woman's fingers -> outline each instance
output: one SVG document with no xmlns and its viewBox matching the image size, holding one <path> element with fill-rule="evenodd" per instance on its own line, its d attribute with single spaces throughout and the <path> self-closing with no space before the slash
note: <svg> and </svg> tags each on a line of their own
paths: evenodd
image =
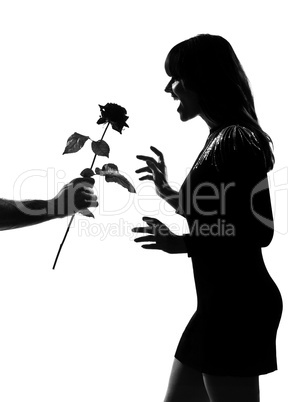
<svg viewBox="0 0 301 402">
<path fill-rule="evenodd" d="M 150 167 L 146 166 L 147 167 L 140 168 L 135 171 L 137 173 L 147 172 L 152 173 L 152 169 L 151 171 Z"/>
<path fill-rule="evenodd" d="M 156 241 L 154 236 L 152 235 L 149 235 L 145 236 L 139 237 L 133 240 L 138 243 L 145 242 L 154 242 Z"/>
<path fill-rule="evenodd" d="M 155 243 L 153 244 L 145 244 L 141 246 L 142 248 L 147 249 L 158 250 L 162 250 L 162 248 Z"/>
<path fill-rule="evenodd" d="M 165 236 L 170 236 L 170 232 L 167 226 L 155 218 L 144 216 L 143 221 L 147 223 L 148 226 L 144 227 L 136 227 L 132 229 L 132 232 L 141 233 L 147 234 L 145 236 L 141 236 L 133 240 L 137 243 L 144 243 L 141 248 L 166 251 L 164 247 L 165 247 L 166 241 L 170 238 Z"/>
<path fill-rule="evenodd" d="M 139 179 L 140 181 L 147 180 L 151 180 L 155 182 L 156 186 L 160 185 L 162 179 L 161 174 L 165 175 L 165 167 L 163 153 L 156 148 L 152 146 L 151 145 L 151 150 L 159 157 L 159 161 L 157 161 L 153 158 L 148 156 L 142 155 L 136 155 L 137 159 L 142 160 L 146 162 L 147 166 L 136 170 L 136 173 L 142 173 L 144 172 L 151 173 L 151 175 L 147 175 L 140 178 Z"/>
<path fill-rule="evenodd" d="M 159 237 L 162 236 L 164 237 L 170 234 L 170 231 L 168 227 L 160 221 L 158 219 L 154 218 L 146 217 L 141 218 L 148 224 L 151 229 L 152 227 L 152 233 Z"/>
<path fill-rule="evenodd" d="M 150 236 L 145 236 L 134 240 L 141 241 L 151 241 L 149 240 L 151 237 L 152 241 L 155 241 L 155 235 L 161 234 L 161 231 L 165 233 L 168 228 L 158 220 L 154 218 L 146 217 L 142 217 L 143 221 L 147 223 L 148 226 L 140 227 L 136 227 L 132 229 L 132 232 L 137 233 L 147 233 L 152 235 Z"/>
<path fill-rule="evenodd" d="M 153 173 L 151 169 L 147 166 L 148 167 L 144 167 L 136 170 L 136 173 L 142 173 L 144 172 Z M 152 180 L 152 181 L 154 180 L 153 175 L 147 175 L 139 178 L 140 181 L 145 180 Z"/>
<path fill-rule="evenodd" d="M 151 162 L 155 164 L 157 164 L 157 161 L 153 158 L 148 156 L 140 155 L 136 155 L 136 158 L 140 160 L 142 160 L 146 162 Z"/>
<path fill-rule="evenodd" d="M 151 242 L 151 244 L 142 244 L 142 246 L 141 247 L 145 249 L 152 249 L 161 250 L 162 248 L 156 243 L 156 239 L 155 236 L 151 235 L 146 236 L 140 237 L 134 240 L 136 243 L 147 242 Z"/>
<path fill-rule="evenodd" d="M 139 233 L 152 233 L 152 228 L 148 226 L 149 227 L 136 227 L 132 229 L 132 232 Z"/>
<path fill-rule="evenodd" d="M 163 153 L 153 146 L 151 146 L 150 149 L 158 156 L 162 163 L 163 161 L 164 163 L 164 158 Z"/>
<path fill-rule="evenodd" d="M 153 182 L 153 176 L 149 175 L 145 175 L 147 176 L 144 176 L 138 179 L 141 181 L 144 180 L 152 180 Z"/>
<path fill-rule="evenodd" d="M 151 225 L 162 225 L 162 222 L 155 218 L 145 216 L 141 219 L 144 221 L 148 224 Z"/>
<path fill-rule="evenodd" d="M 149 167 L 153 170 L 156 169 L 163 172 L 165 169 L 164 157 L 162 152 L 155 147 L 151 145 L 150 149 L 158 156 L 158 161 L 156 161 L 153 157 L 142 155 L 136 155 L 137 159 L 145 161 L 148 166 Z"/>
</svg>

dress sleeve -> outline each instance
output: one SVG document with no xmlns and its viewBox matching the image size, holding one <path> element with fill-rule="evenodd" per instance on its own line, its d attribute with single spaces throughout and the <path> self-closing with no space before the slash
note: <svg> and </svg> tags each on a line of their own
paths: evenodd
<svg viewBox="0 0 301 402">
<path fill-rule="evenodd" d="M 251 246 L 266 247 L 273 238 L 273 220 L 267 174 L 265 155 L 262 148 L 260 138 L 249 129 L 239 126 L 231 126 L 222 130 L 214 139 L 204 156 L 204 160 L 194 174 L 197 182 L 208 181 L 219 191 L 219 199 L 215 196 L 213 201 L 204 201 L 195 209 L 187 220 L 190 220 L 190 234 L 184 235 L 189 257 L 199 253 L 203 250 L 211 251 L 224 249 L 232 250 L 238 247 Z M 217 210 L 216 214 L 204 216 L 198 212 L 203 209 L 204 202 L 209 210 L 209 205 L 214 207 L 210 210 Z M 206 168 L 202 169 L 203 162 Z M 202 197 L 206 198 L 203 192 Z M 210 191 L 212 196 L 212 187 Z"/>
<path fill-rule="evenodd" d="M 208 156 L 218 172 L 224 175 L 229 174 L 237 179 L 240 174 L 244 176 L 247 174 L 254 177 L 266 170 L 266 165 L 265 154 L 262 148 L 260 137 L 252 131 L 250 129 L 240 126 L 233 125 L 225 128 L 219 133 L 213 142 L 208 154 Z"/>
</svg>

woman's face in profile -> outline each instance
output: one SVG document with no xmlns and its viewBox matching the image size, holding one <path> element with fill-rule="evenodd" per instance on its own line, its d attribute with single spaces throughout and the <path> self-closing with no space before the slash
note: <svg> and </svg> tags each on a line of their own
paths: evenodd
<svg viewBox="0 0 301 402">
<path fill-rule="evenodd" d="M 172 78 L 164 90 L 168 93 L 171 93 L 171 95 L 175 100 L 179 100 L 180 102 L 179 106 L 177 110 L 180 115 L 180 119 L 183 121 L 189 120 L 201 114 L 201 109 L 198 97 L 196 93 L 186 88 L 182 80 L 178 80 L 174 78 Z"/>
</svg>

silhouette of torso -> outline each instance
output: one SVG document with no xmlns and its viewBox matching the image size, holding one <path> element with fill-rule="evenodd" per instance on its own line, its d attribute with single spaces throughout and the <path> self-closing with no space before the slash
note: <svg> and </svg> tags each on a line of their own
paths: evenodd
<svg viewBox="0 0 301 402">
<path fill-rule="evenodd" d="M 261 148 L 259 135 L 244 127 L 232 125 L 210 134 L 205 146 L 183 184 L 180 191 L 180 202 L 177 212 L 187 218 L 190 234 L 185 236 L 189 256 L 192 260 L 198 303 L 197 310 L 186 328 L 177 349 L 176 356 L 180 361 L 208 374 L 233 375 L 258 375 L 277 369 L 275 344 L 276 334 L 282 311 L 282 300 L 278 289 L 267 271 L 262 256 L 261 248 L 269 244 L 273 236 L 273 221 L 264 154 Z"/>
</svg>

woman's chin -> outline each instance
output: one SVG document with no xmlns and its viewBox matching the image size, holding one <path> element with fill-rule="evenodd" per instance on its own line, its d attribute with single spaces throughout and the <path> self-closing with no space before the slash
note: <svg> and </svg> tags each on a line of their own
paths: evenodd
<svg viewBox="0 0 301 402">
<path fill-rule="evenodd" d="M 192 111 L 185 109 L 181 103 L 177 109 L 177 113 L 178 112 L 180 116 L 180 120 L 184 122 L 185 122 L 192 119 L 198 115 L 198 113 L 193 113 Z"/>
<path fill-rule="evenodd" d="M 178 114 L 179 112 L 180 120 L 182 121 L 186 121 L 188 120 L 187 117 L 184 112 L 182 106 L 181 108 L 181 103 L 177 109 Z"/>
<path fill-rule="evenodd" d="M 180 120 L 183 122 L 185 122 L 189 120 L 190 119 L 182 115 L 180 115 Z"/>
<path fill-rule="evenodd" d="M 179 109 L 177 110 L 179 114 L 179 116 L 181 121 L 185 122 L 191 119 L 191 117 L 190 117 L 183 112 L 184 111 L 179 111 Z"/>
</svg>

